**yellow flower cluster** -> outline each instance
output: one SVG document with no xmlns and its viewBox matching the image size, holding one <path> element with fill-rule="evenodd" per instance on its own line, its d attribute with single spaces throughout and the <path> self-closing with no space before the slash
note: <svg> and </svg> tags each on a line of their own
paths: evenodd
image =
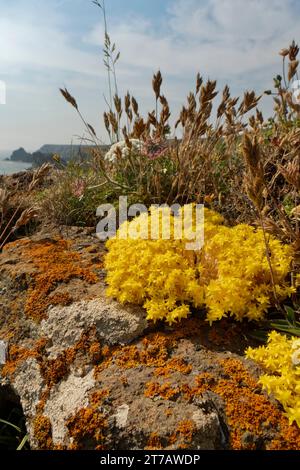
<svg viewBox="0 0 300 470">
<path fill-rule="evenodd" d="M 220 226 L 217 233 L 205 244 L 203 260 L 200 267 L 205 269 L 208 258 L 210 265 L 213 261 L 218 268 L 215 277 L 208 273 L 209 281 L 206 290 L 205 302 L 208 309 L 208 319 L 212 321 L 221 319 L 226 312 L 234 316 L 238 321 L 246 317 L 251 320 L 261 320 L 273 301 L 273 293 L 270 270 L 266 254 L 266 248 L 262 230 L 256 230 L 245 223 L 231 228 Z M 273 237 L 269 237 L 269 245 L 271 257 L 271 262 L 275 280 L 277 296 L 282 299 L 294 292 L 294 288 L 287 285 L 284 281 L 289 271 L 292 257 L 291 249 Z"/>
<path fill-rule="evenodd" d="M 171 217 L 171 227 L 169 240 L 162 231 L 165 217 L 170 220 L 168 210 L 160 211 L 158 218 L 156 209 L 147 214 L 143 214 L 133 220 L 122 225 L 115 237 L 107 242 L 108 252 L 105 263 L 107 272 L 108 294 L 123 303 L 142 304 L 147 309 L 148 319 L 156 321 L 164 318 L 169 324 L 190 314 L 190 306 L 207 308 L 207 318 L 210 323 L 220 319 L 228 314 L 232 315 L 238 320 L 245 318 L 257 320 L 262 318 L 273 300 L 273 291 L 262 230 L 246 225 L 240 225 L 231 228 L 223 225 L 223 218 L 213 211 L 204 208 L 204 246 L 194 251 L 186 250 L 187 240 L 191 240 L 192 233 L 199 233 L 203 228 L 203 222 L 194 218 L 190 227 L 184 228 L 182 240 L 175 237 L 176 225 L 183 217 Z M 294 290 L 284 281 L 289 271 L 292 256 L 291 249 L 270 235 L 269 242 L 273 271 L 276 284 L 277 296 L 283 298 L 291 294 Z M 156 239 L 146 239 L 155 225 L 161 235 Z M 182 210 L 184 214 L 192 206 L 185 206 Z"/>
<path fill-rule="evenodd" d="M 293 337 L 289 339 L 285 336 L 273 330 L 269 335 L 267 345 L 254 349 L 249 347 L 246 353 L 247 357 L 254 360 L 264 367 L 267 373 L 262 375 L 259 380 L 263 387 L 268 393 L 273 395 L 282 405 L 287 415 L 290 425 L 295 421 L 300 428 L 300 339 Z"/>
</svg>

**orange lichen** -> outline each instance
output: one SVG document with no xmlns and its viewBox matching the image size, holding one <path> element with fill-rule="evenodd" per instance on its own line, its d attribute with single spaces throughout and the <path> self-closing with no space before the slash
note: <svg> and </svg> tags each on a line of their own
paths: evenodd
<svg viewBox="0 0 300 470">
<path fill-rule="evenodd" d="M 184 383 L 180 385 L 174 385 L 168 382 L 161 384 L 157 382 L 148 382 L 145 387 L 144 395 L 149 398 L 160 397 L 164 399 L 171 400 L 183 396 L 184 400 L 190 401 L 196 396 L 202 395 L 206 391 L 210 389 L 210 383 L 214 383 L 214 379 L 212 375 L 207 373 L 204 373 L 195 377 L 195 385 L 191 386 L 190 384 Z"/>
<path fill-rule="evenodd" d="M 103 432 L 107 425 L 105 417 L 100 412 L 93 408 L 83 408 L 78 410 L 75 415 L 69 418 L 66 423 L 70 436 L 73 440 L 73 445 L 78 449 L 84 447 L 84 441 L 88 439 L 94 440 L 94 447 L 103 446 L 105 439 Z"/>
<path fill-rule="evenodd" d="M 272 440 L 271 444 L 268 446 L 268 450 L 300 450 L 300 436 L 299 429 L 296 424 L 289 425 L 288 419 L 284 416 L 281 416 L 280 423 L 279 421 L 280 435 Z"/>
<path fill-rule="evenodd" d="M 143 365 L 153 367 L 161 367 L 165 366 L 169 353 L 169 351 L 173 344 L 173 340 L 166 335 L 162 334 L 153 334 L 143 339 L 142 344 L 140 348 L 135 345 L 128 346 L 118 349 L 117 354 L 115 354 L 115 360 L 118 366 L 125 368 L 131 368 Z"/>
<path fill-rule="evenodd" d="M 192 401 L 195 396 L 199 396 L 210 389 L 210 384 L 214 383 L 214 378 L 211 374 L 207 373 L 203 373 L 196 376 L 194 380 L 195 384 L 194 386 L 184 383 L 181 385 L 180 390 L 181 393 L 187 401 Z"/>
<path fill-rule="evenodd" d="M 57 445 L 53 445 L 52 449 L 56 451 L 62 451 L 67 450 L 66 446 L 65 446 L 61 444 L 55 444 Z"/>
<path fill-rule="evenodd" d="M 169 445 L 172 446 L 176 445 L 177 450 L 178 449 L 183 449 L 188 448 L 189 445 L 192 441 L 194 435 L 196 431 L 196 427 L 195 423 L 191 420 L 184 420 L 179 422 L 176 429 L 174 433 L 172 433 L 169 439 Z"/>
<path fill-rule="evenodd" d="M 104 358 L 105 358 L 109 357 L 110 351 L 110 350 L 109 346 L 105 345 L 102 349 L 102 354 Z"/>
<path fill-rule="evenodd" d="M 165 400 L 184 400 L 189 401 L 209 390 L 220 396 L 224 402 L 231 438 L 231 446 L 235 449 L 251 449 L 262 445 L 269 449 L 300 449 L 300 431 L 297 427 L 288 425 L 288 421 L 279 407 L 269 401 L 242 361 L 234 358 L 225 359 L 215 364 L 215 376 L 213 366 L 210 370 L 211 373 L 203 372 L 190 376 L 186 382 L 180 379 L 180 374 L 185 375 L 192 373 L 192 366 L 180 356 L 175 356 L 177 342 L 183 333 L 176 329 L 167 333 L 150 333 L 143 341 L 133 345 L 113 347 L 101 346 L 97 338 L 97 333 L 95 329 L 84 333 L 75 346 L 64 352 L 64 357 L 59 357 L 51 363 L 44 358 L 41 362 L 41 356 L 37 351 L 37 347 L 14 354 L 13 359 L 18 362 L 25 356 L 36 357 L 39 363 L 45 362 L 42 371 L 48 384 L 52 384 L 61 379 L 66 370 L 63 364 L 67 365 L 76 360 L 92 360 L 98 364 L 95 368 L 96 373 L 114 365 L 124 369 L 144 367 L 150 367 L 157 380 L 146 383 L 145 395 L 150 398 L 160 397 Z M 97 391 L 90 395 L 90 406 L 71 418 L 69 424 L 71 437 L 74 437 L 73 449 L 84 447 L 87 438 L 95 441 L 95 448 L 105 448 L 105 418 L 99 410 L 103 399 L 108 397 L 108 391 Z M 168 443 L 177 449 L 189 447 L 194 430 L 193 426 L 185 421 L 185 427 L 181 422 L 178 429 L 170 437 Z M 95 422 L 101 423 L 100 434 L 96 435 Z M 164 411 L 166 417 L 173 415 L 173 410 L 169 408 Z M 121 375 L 119 380 L 127 386 L 127 377 Z M 37 410 L 41 415 L 44 404 L 42 399 Z M 146 444 L 159 445 L 154 438 Z M 250 439 L 244 437 L 248 434 Z"/>
<path fill-rule="evenodd" d="M 25 238 L 17 240 L 8 243 L 3 247 L 2 251 L 4 252 L 12 249 L 13 248 L 17 247 L 21 247 L 29 245 L 31 241 L 30 240 L 29 238 Z"/>
<path fill-rule="evenodd" d="M 69 372 L 69 368 L 70 364 L 74 359 L 74 351 L 65 351 L 55 359 L 51 360 L 45 359 L 40 363 L 41 373 L 45 380 L 46 384 L 49 388 L 56 384 Z"/>
<path fill-rule="evenodd" d="M 161 440 L 157 432 L 152 432 L 154 433 L 151 433 L 148 441 L 145 447 L 144 446 L 144 450 L 160 450 L 164 449 L 163 444 L 162 446 Z"/>
<path fill-rule="evenodd" d="M 35 351 L 26 349 L 21 347 L 16 346 L 18 345 L 13 345 L 10 350 L 10 358 L 3 367 L 2 371 L 2 375 L 5 376 L 9 376 L 13 375 L 19 364 L 27 359 L 27 358 L 32 357 L 36 357 L 36 355 Z"/>
<path fill-rule="evenodd" d="M 19 365 L 27 359 L 30 358 L 35 358 L 39 357 L 47 341 L 43 338 L 42 338 L 32 344 L 32 348 L 28 349 L 17 345 L 12 345 L 9 349 L 8 359 L 2 369 L 2 376 L 9 376 L 13 375 Z"/>
<path fill-rule="evenodd" d="M 219 362 L 227 376 L 231 379 L 234 379 L 238 383 L 242 385 L 246 385 L 249 387 L 257 388 L 257 384 L 256 380 L 252 377 L 250 375 L 248 371 L 241 361 L 236 359 L 227 359 L 219 361 Z"/>
<path fill-rule="evenodd" d="M 41 394 L 40 396 L 40 400 L 37 406 L 36 407 L 36 414 L 42 414 L 44 411 L 45 406 L 50 394 L 50 390 L 48 386 Z"/>
<path fill-rule="evenodd" d="M 49 241 L 41 243 L 36 242 L 26 243 L 24 247 L 23 254 L 33 263 L 37 270 L 33 277 L 33 282 L 28 291 L 25 307 L 25 312 L 27 316 L 38 321 L 45 317 L 47 309 L 50 305 L 55 305 L 59 304 L 66 305 L 72 301 L 72 297 L 66 292 L 52 293 L 60 283 L 65 283 L 74 278 L 83 279 L 89 283 L 95 283 L 98 279 L 95 273 L 88 267 L 82 267 L 80 262 L 82 262 L 79 254 L 70 250 L 70 243 L 64 240 L 59 240 L 55 241 Z"/>
<path fill-rule="evenodd" d="M 154 372 L 154 375 L 159 376 L 169 377 L 170 373 L 176 371 L 186 375 L 190 374 L 192 370 L 192 366 L 186 363 L 186 362 L 183 358 L 179 357 L 174 357 L 166 362 L 166 364 L 162 367 L 157 367 Z"/>
<path fill-rule="evenodd" d="M 159 377 L 169 378 L 170 376 L 170 370 L 169 370 L 165 367 L 159 367 L 155 369 L 153 373 L 154 376 Z"/>
<path fill-rule="evenodd" d="M 91 359 L 92 363 L 96 363 L 100 361 L 102 356 L 102 351 L 101 346 L 99 342 L 94 342 L 90 345 L 89 350 L 89 355 Z"/>
<path fill-rule="evenodd" d="M 184 420 L 180 422 L 179 423 L 176 430 L 180 437 L 184 438 L 185 441 L 190 442 L 191 442 L 196 428 L 195 423 L 191 420 Z"/>
<path fill-rule="evenodd" d="M 40 362 L 41 372 L 45 380 L 47 386 L 50 388 L 69 373 L 70 366 L 75 360 L 77 355 L 82 355 L 86 354 L 93 363 L 98 362 L 102 356 L 101 346 L 97 339 L 97 335 L 96 328 L 92 328 L 83 333 L 80 338 L 74 346 L 65 350 L 54 359 L 41 358 Z"/>
<path fill-rule="evenodd" d="M 238 359 L 226 359 L 221 362 L 227 377 L 219 381 L 216 385 L 212 387 L 213 391 L 224 399 L 227 418 L 231 429 L 231 444 L 234 449 L 238 449 L 253 448 L 253 444 L 244 444 L 242 438 L 243 434 L 247 431 L 259 438 L 265 435 L 267 428 L 277 432 L 277 436 L 266 448 L 280 448 L 284 440 L 283 448 L 287 448 L 300 449 L 300 429 L 293 428 L 289 435 L 289 441 L 285 437 L 288 430 L 288 421 L 280 410 L 267 399 L 262 393 L 260 388 L 254 379 L 250 375 L 245 366 Z"/>
<path fill-rule="evenodd" d="M 171 335 L 163 333 L 153 333 L 145 337 L 139 345 L 134 345 L 119 347 L 112 347 L 104 346 L 102 349 L 103 362 L 95 367 L 95 378 L 105 369 L 113 363 L 124 369 L 129 369 L 142 366 L 156 368 L 164 368 L 168 362 L 170 354 L 175 343 L 175 338 Z M 169 370 L 177 370 L 181 369 L 185 373 L 189 373 L 190 366 L 185 363 L 181 358 L 176 358 L 176 360 L 170 360 L 169 366 Z"/>
<path fill-rule="evenodd" d="M 106 450 L 106 449 L 105 445 L 97 445 L 95 448 L 96 451 L 101 451 Z"/>
<path fill-rule="evenodd" d="M 51 294 L 49 297 L 49 304 L 52 306 L 58 306 L 56 305 L 66 306 L 70 305 L 73 301 L 73 299 L 71 295 L 67 292 L 56 292 L 58 293 Z"/>
<path fill-rule="evenodd" d="M 39 450 L 50 450 L 53 448 L 52 435 L 52 427 L 49 418 L 42 415 L 37 415 L 34 421 L 33 426 L 33 430 L 34 436 L 37 442 Z"/>
<path fill-rule="evenodd" d="M 98 390 L 92 393 L 89 399 L 89 403 L 91 407 L 95 409 L 96 408 L 100 406 L 103 402 L 103 400 L 109 396 L 109 390 L 104 389 L 102 390 Z"/>
<path fill-rule="evenodd" d="M 170 383 L 165 383 L 161 385 L 159 383 L 155 382 L 148 382 L 146 385 L 145 392 L 144 390 L 144 395 L 149 398 L 153 398 L 159 396 L 164 399 L 169 400 L 171 400 L 178 396 L 180 392 L 180 388 L 178 387 L 174 387 L 174 389 Z"/>
<path fill-rule="evenodd" d="M 69 450 L 76 450 L 84 448 L 84 445 L 87 440 L 92 441 L 95 450 L 105 450 L 105 430 L 107 427 L 107 422 L 105 417 L 99 410 L 104 401 L 109 395 L 109 390 L 105 389 L 102 389 L 91 392 L 89 399 L 89 407 L 80 409 L 72 416 L 67 420 L 66 425 L 69 431 L 69 435 L 72 439 L 72 443 L 68 447 Z"/>
<path fill-rule="evenodd" d="M 128 385 L 128 381 L 127 377 L 123 375 L 121 378 L 121 381 L 124 387 L 127 387 Z"/>
<path fill-rule="evenodd" d="M 103 350 L 97 336 L 97 331 L 96 327 L 92 327 L 87 331 L 83 332 L 80 338 L 74 346 L 73 349 L 76 354 L 86 354 L 94 364 L 102 360 L 103 354 Z"/>
</svg>

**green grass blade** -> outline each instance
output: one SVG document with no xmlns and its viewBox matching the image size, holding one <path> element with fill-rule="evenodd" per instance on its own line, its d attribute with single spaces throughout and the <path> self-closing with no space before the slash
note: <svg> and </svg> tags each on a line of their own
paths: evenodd
<svg viewBox="0 0 300 470">
<path fill-rule="evenodd" d="M 18 450 L 16 451 L 22 450 L 29 438 L 28 434 L 26 434 L 23 438 L 21 442 L 17 448 L 16 450 Z"/>
<path fill-rule="evenodd" d="M 0 418 L 0 423 L 1 423 L 10 427 L 14 428 L 17 432 L 21 433 L 23 431 L 20 428 L 12 423 Z"/>
</svg>

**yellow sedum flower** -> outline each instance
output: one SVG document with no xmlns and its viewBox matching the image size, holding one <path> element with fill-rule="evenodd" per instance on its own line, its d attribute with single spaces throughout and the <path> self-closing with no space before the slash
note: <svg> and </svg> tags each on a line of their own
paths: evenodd
<svg viewBox="0 0 300 470">
<path fill-rule="evenodd" d="M 108 287 L 107 294 L 123 303 L 131 303 L 143 305 L 147 311 L 148 319 L 155 321 L 164 320 L 171 324 L 179 319 L 188 317 L 191 306 L 198 308 L 207 307 L 207 320 L 211 323 L 229 315 L 233 316 L 236 320 L 259 320 L 263 318 L 268 309 L 274 302 L 272 284 L 262 230 L 243 224 L 232 227 L 225 227 L 221 215 L 209 209 L 204 209 L 204 230 L 205 244 L 199 251 L 186 251 L 186 244 L 193 232 L 203 229 L 201 222 L 196 226 L 195 219 L 184 233 L 186 238 L 178 239 L 174 236 L 178 221 L 171 217 L 170 240 L 161 235 L 165 216 L 169 217 L 168 209 L 162 210 L 157 218 L 157 209 L 151 209 L 149 214 L 145 213 L 122 225 L 114 238 L 107 242 L 108 252 L 105 263 Z M 283 244 L 270 234 L 269 239 L 270 253 L 276 287 L 277 296 L 282 299 L 288 296 L 295 290 L 284 281 L 290 269 L 292 257 L 291 248 Z M 151 229 L 159 229 L 159 239 L 144 239 L 151 233 Z M 183 214 L 191 209 L 190 205 L 182 208 Z M 131 234 L 135 233 L 135 237 L 127 237 Z"/>
<path fill-rule="evenodd" d="M 272 394 L 282 405 L 291 425 L 294 421 L 300 428 L 300 363 L 299 359 L 300 353 L 300 339 L 292 338 L 290 339 L 285 336 L 273 330 L 269 335 L 267 345 L 263 347 L 256 348 L 248 348 L 246 352 L 247 357 L 254 360 L 266 369 L 266 373 L 261 376 L 259 380 L 261 384 L 268 394 Z M 296 362 L 296 356 L 298 359 Z"/>
</svg>

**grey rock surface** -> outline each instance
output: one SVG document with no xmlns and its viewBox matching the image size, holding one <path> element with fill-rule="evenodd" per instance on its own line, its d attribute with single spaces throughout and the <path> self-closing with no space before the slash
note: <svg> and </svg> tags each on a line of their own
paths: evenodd
<svg viewBox="0 0 300 470">
<path fill-rule="evenodd" d="M 128 306 L 123 306 L 116 302 L 108 300 L 105 298 L 98 298 L 88 301 L 78 302 L 66 307 L 54 307 L 49 309 L 47 319 L 42 321 L 41 326 L 41 336 L 45 336 L 51 340 L 52 345 L 48 352 L 54 357 L 69 347 L 73 346 L 80 338 L 83 332 L 94 326 L 95 326 L 100 339 L 106 344 L 125 344 L 129 343 L 141 335 L 147 327 L 147 323 L 144 310 L 140 307 Z"/>
</svg>

